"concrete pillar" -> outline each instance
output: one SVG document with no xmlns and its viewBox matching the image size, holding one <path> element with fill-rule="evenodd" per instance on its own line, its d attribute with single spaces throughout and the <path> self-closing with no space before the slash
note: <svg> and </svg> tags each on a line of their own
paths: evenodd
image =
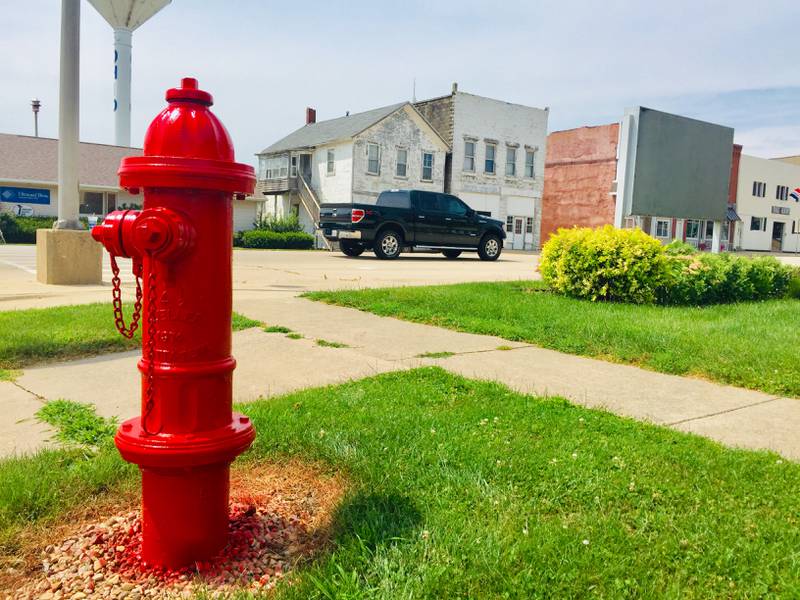
<svg viewBox="0 0 800 600">
<path fill-rule="evenodd" d="M 114 28 L 114 49 L 115 55 L 114 70 L 114 100 L 115 122 L 115 144 L 119 146 L 130 146 L 131 100 L 131 73 L 132 51 L 132 31 L 125 28 Z"/>
<path fill-rule="evenodd" d="M 61 22 L 60 60 L 59 111 L 58 180 L 58 219 L 54 225 L 55 229 L 83 229 L 78 219 L 79 207 L 79 74 L 80 0 L 62 0 Z"/>
<path fill-rule="evenodd" d="M 715 254 L 720 253 L 721 231 L 721 221 L 713 221 L 712 240 L 712 245 L 711 252 Z"/>
<path fill-rule="evenodd" d="M 62 0 L 60 57 L 59 115 L 58 173 L 58 218 L 52 230 L 43 229 L 37 230 L 37 281 L 49 284 L 101 284 L 102 270 L 102 247 L 92 239 L 79 220 L 79 73 L 80 0 Z"/>
</svg>

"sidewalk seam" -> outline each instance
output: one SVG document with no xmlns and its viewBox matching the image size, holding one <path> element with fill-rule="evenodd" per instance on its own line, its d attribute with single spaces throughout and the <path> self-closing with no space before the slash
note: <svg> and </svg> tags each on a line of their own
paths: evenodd
<svg viewBox="0 0 800 600">
<path fill-rule="evenodd" d="M 47 403 L 47 398 L 23 386 L 15 381 L 10 382 L 18 388 L 23 391 L 31 395 L 38 400 L 43 403 Z"/>
<path fill-rule="evenodd" d="M 703 415 L 680 420 L 664 424 L 667 427 L 671 427 L 689 422 L 700 420 L 726 414 L 753 407 L 773 402 L 782 399 L 779 395 L 775 397 L 771 398 L 754 403 L 741 406 Z"/>
</svg>

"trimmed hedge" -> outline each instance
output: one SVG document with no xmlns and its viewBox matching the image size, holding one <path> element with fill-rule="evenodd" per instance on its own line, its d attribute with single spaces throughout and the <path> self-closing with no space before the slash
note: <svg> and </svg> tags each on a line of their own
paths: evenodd
<svg viewBox="0 0 800 600">
<path fill-rule="evenodd" d="M 36 243 L 36 229 L 50 229 L 55 221 L 56 217 L 21 217 L 6 213 L 0 214 L 0 228 L 7 243 Z"/>
<path fill-rule="evenodd" d="M 593 230 L 586 228 L 560 229 L 543 247 L 539 269 L 545 282 L 555 291 L 574 297 L 596 301 L 614 301 L 644 304 L 696 305 L 759 300 L 790 295 L 790 285 L 798 276 L 796 270 L 771 257 L 748 258 L 727 254 L 700 254 L 685 244 L 675 242 L 665 249 L 658 241 L 638 229 L 616 229 L 610 225 Z"/>
<path fill-rule="evenodd" d="M 314 237 L 308 233 L 302 232 L 279 232 L 260 230 L 252 230 L 239 233 L 234 239 L 234 245 L 246 248 L 277 249 L 311 249 L 314 245 Z"/>
<path fill-rule="evenodd" d="M 594 230 L 586 228 L 561 229 L 543 246 L 539 268 L 546 283 L 553 289 L 564 294 L 593 301 L 614 301 L 636 303 L 652 303 L 656 301 L 658 290 L 664 285 L 667 276 L 666 259 L 661 243 L 641 231 L 617 229 L 609 225 Z"/>
</svg>

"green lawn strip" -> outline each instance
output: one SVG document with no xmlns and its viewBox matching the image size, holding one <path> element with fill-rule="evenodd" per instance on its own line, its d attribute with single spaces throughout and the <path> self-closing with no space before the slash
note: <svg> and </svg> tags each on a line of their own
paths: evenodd
<svg viewBox="0 0 800 600">
<path fill-rule="evenodd" d="M 37 309 L 0 312 L 0 373 L 51 360 L 64 360 L 118 351 L 131 350 L 140 346 L 140 329 L 132 340 L 124 337 L 115 329 L 111 302 Z M 233 312 L 232 319 L 234 331 L 262 325 L 258 322 Z M 126 321 L 130 319 L 130 313 L 125 312 Z M 0 379 L 12 377 L 0 375 Z"/>
<path fill-rule="evenodd" d="M 107 419 L 96 414 L 95 407 L 67 400 L 60 399 L 47 402 L 36 414 L 37 418 L 51 425 L 56 429 L 58 438 L 62 441 L 91 447 L 95 447 L 109 441 L 116 431 L 117 423 L 115 419 Z"/>
<path fill-rule="evenodd" d="M 305 459 L 345 474 L 352 487 L 333 517 L 332 544 L 313 561 L 300 565 L 290 585 L 279 584 L 275 598 L 533 598 L 542 597 L 671 598 L 796 597 L 800 592 L 797 565 L 800 558 L 800 521 L 796 515 L 800 466 L 769 453 L 727 449 L 705 439 L 575 406 L 559 399 L 540 399 L 515 393 L 496 383 L 467 380 L 434 367 L 387 374 L 336 386 L 307 390 L 238 407 L 250 414 L 259 434 L 252 449 L 239 460 L 246 462 Z M 52 518 L 99 493 L 136 481 L 136 473 L 103 445 L 98 452 L 52 451 L 0 462 L 0 537 L 11 549 L 19 526 Z"/>
<path fill-rule="evenodd" d="M 800 301 L 784 300 L 702 307 L 669 307 L 587 302 L 549 293 L 542 282 L 502 282 L 306 293 L 308 298 L 388 316 L 474 333 L 498 336 L 510 340 L 527 342 L 564 352 L 632 364 L 667 373 L 699 376 L 725 383 L 782 395 L 800 397 L 800 363 L 795 359 L 796 349 L 800 344 L 800 333 L 796 326 L 800 319 Z"/>
</svg>

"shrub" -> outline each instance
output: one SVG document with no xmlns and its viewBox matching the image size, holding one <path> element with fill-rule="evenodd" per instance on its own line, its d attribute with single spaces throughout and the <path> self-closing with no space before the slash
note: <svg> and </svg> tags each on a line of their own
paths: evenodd
<svg viewBox="0 0 800 600">
<path fill-rule="evenodd" d="M 241 246 L 247 248 L 278 249 L 309 249 L 313 248 L 314 242 L 314 237 L 308 233 L 302 232 L 279 232 L 260 230 L 252 230 L 241 233 Z"/>
<path fill-rule="evenodd" d="M 617 229 L 610 225 L 593 230 L 586 228 L 560 229 L 543 247 L 539 268 L 546 283 L 555 290 L 567 295 L 594 301 L 605 300 L 638 303 L 654 303 L 657 299 L 657 292 L 664 284 L 668 275 L 667 263 L 663 248 L 659 242 L 638 229 Z"/>
<path fill-rule="evenodd" d="M 795 269 L 792 275 L 788 286 L 787 295 L 791 298 L 800 299 L 800 269 Z"/>
<path fill-rule="evenodd" d="M 6 213 L 0 214 L 0 228 L 7 243 L 36 243 L 36 229 L 48 229 L 52 227 L 56 219 L 55 217 L 21 217 Z"/>
<path fill-rule="evenodd" d="M 667 255 L 692 255 L 697 253 L 697 249 L 692 245 L 679 240 L 674 240 L 666 245 L 664 249 Z"/>
<path fill-rule="evenodd" d="M 700 254 L 690 257 L 670 257 L 670 275 L 667 282 L 659 294 L 659 301 L 664 304 L 700 305 L 759 300 L 787 296 L 792 275 L 792 269 L 771 257 L 763 257 L 752 259 L 726 254 Z"/>
<path fill-rule="evenodd" d="M 297 215 L 290 214 L 284 217 L 279 217 L 272 215 L 263 215 L 254 222 L 254 227 L 259 230 L 276 232 L 276 233 L 299 232 L 303 231 Z"/>
</svg>

